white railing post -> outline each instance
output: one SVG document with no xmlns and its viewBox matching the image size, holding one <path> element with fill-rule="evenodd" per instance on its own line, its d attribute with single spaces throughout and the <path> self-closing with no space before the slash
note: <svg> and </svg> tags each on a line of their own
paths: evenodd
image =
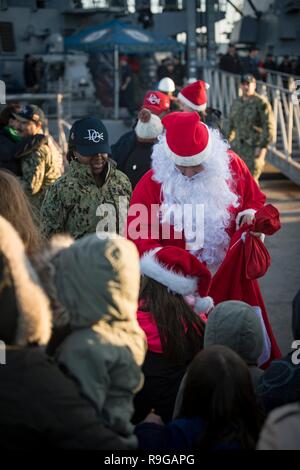
<svg viewBox="0 0 300 470">
<path fill-rule="evenodd" d="M 288 122 L 287 126 L 288 142 L 288 152 L 289 158 L 292 158 L 293 142 L 293 105 L 291 97 L 291 94 L 289 97 L 289 105 Z"/>
</svg>

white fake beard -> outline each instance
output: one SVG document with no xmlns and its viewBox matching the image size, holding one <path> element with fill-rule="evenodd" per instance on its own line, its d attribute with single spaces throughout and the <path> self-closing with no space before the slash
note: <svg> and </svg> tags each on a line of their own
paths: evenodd
<svg viewBox="0 0 300 470">
<path fill-rule="evenodd" d="M 163 221 L 169 220 L 168 208 L 177 204 L 181 207 L 185 204 L 204 205 L 204 241 L 203 248 L 198 250 L 189 249 L 187 244 L 187 249 L 201 261 L 206 263 L 211 270 L 215 270 L 220 265 L 224 258 L 230 242 L 230 238 L 226 231 L 231 222 L 230 207 L 238 207 L 239 197 L 229 188 L 232 181 L 232 176 L 230 172 L 230 157 L 227 152 L 229 147 L 217 130 L 209 129 L 212 141 L 212 154 L 202 163 L 204 170 L 191 178 L 183 176 L 174 163 L 166 154 L 164 147 L 165 136 L 159 137 L 159 141 L 154 147 L 152 155 L 152 166 L 154 173 L 154 180 L 162 184 L 162 193 L 164 201 L 162 207 Z M 181 225 L 176 216 L 172 223 L 176 231 L 183 231 L 190 234 L 190 229 L 183 219 Z M 195 213 L 193 215 L 193 231 L 197 230 Z"/>
</svg>

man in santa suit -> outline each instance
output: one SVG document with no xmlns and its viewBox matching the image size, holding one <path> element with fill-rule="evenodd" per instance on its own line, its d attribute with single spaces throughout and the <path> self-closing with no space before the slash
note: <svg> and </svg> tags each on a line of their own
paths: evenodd
<svg viewBox="0 0 300 470">
<path fill-rule="evenodd" d="M 234 152 L 230 151 L 228 145 L 221 137 L 218 131 L 210 129 L 201 122 L 197 113 L 178 112 L 167 115 L 162 121 L 166 131 L 154 148 L 152 156 L 152 169 L 144 175 L 133 192 L 127 220 L 127 236 L 135 242 L 141 256 L 150 251 L 156 251 L 165 246 L 176 246 L 186 249 L 192 253 L 212 271 L 216 270 L 224 258 L 232 236 L 242 224 L 252 223 L 255 212 L 265 204 L 266 196 L 262 193 L 245 164 Z M 184 214 L 184 205 L 188 207 L 204 207 L 204 220 L 200 221 L 201 226 L 197 227 L 195 214 L 187 220 L 178 213 Z M 192 237 L 201 229 L 204 233 L 203 246 L 197 246 Z M 140 204 L 148 210 L 139 213 Z"/>
<path fill-rule="evenodd" d="M 233 236 L 244 224 L 252 224 L 257 210 L 264 206 L 266 197 L 261 191 L 244 162 L 232 151 L 217 130 L 210 129 L 201 121 L 197 112 L 178 112 L 167 115 L 162 121 L 165 128 L 165 132 L 154 147 L 152 157 L 152 169 L 147 172 L 140 181 L 133 192 L 127 219 L 127 237 L 136 244 L 144 267 L 150 272 L 167 267 L 163 258 L 166 247 L 179 247 L 195 257 L 214 275 L 224 259 Z M 182 296 L 191 294 L 197 296 L 197 292 L 185 292 L 181 291 Z M 272 333 L 267 318 L 264 319 L 271 337 Z M 162 274 L 160 282 L 169 287 Z M 254 236 L 261 237 L 262 233 L 250 233 Z M 200 244 L 198 234 L 203 233 Z M 204 289 L 203 296 L 210 290 Z M 212 305 L 207 302 L 208 311 Z M 163 257 L 160 261 L 160 251 Z M 199 218 L 199 213 L 204 216 Z"/>
</svg>

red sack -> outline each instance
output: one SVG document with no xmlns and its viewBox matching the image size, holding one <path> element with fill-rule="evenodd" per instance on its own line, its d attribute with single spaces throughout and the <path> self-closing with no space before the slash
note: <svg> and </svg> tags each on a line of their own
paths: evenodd
<svg viewBox="0 0 300 470">
<path fill-rule="evenodd" d="M 265 275 L 271 263 L 270 256 L 267 249 L 262 241 L 257 237 L 250 235 L 250 227 L 245 234 L 245 274 L 247 279 L 257 279 Z M 280 219 L 278 210 L 272 205 L 268 204 L 256 212 L 254 224 L 251 227 L 251 231 L 261 233 L 268 235 L 272 235 L 281 228 Z"/>
<path fill-rule="evenodd" d="M 256 232 L 260 232 L 269 234 L 274 233 L 280 228 L 279 213 L 273 206 L 269 205 L 259 210 L 256 214 L 256 221 L 250 226 L 244 226 L 237 231 L 233 236 L 226 256 L 213 278 L 209 294 L 214 300 L 215 305 L 223 301 L 230 300 L 238 300 L 243 301 L 254 307 L 258 307 L 261 311 L 263 319 L 271 344 L 271 354 L 269 361 L 282 356 L 273 333 L 262 297 L 258 283 L 256 279 L 264 275 L 267 271 L 270 265 L 270 257 L 268 252 L 262 241 L 258 238 L 250 234 L 251 231 Z"/>
<path fill-rule="evenodd" d="M 245 236 L 244 246 L 245 258 L 244 263 L 245 273 L 246 279 L 250 279 L 253 280 L 264 276 L 268 269 L 271 263 L 270 256 L 267 249 L 262 241 L 257 237 L 251 235 L 250 233 L 246 233 Z"/>
<path fill-rule="evenodd" d="M 278 210 L 270 204 L 268 204 L 256 212 L 255 217 L 254 228 L 252 231 L 256 232 L 260 232 L 268 235 L 272 235 L 278 231 L 281 228 L 280 217 Z"/>
</svg>

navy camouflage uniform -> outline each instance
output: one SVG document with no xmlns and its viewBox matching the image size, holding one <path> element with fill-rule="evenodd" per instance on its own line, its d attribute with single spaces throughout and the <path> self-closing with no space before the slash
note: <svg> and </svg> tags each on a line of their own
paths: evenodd
<svg viewBox="0 0 300 470">
<path fill-rule="evenodd" d="M 48 144 L 48 140 L 46 136 L 41 142 L 42 143 L 33 150 L 29 149 L 28 153 L 24 152 L 23 154 L 18 156 L 21 162 L 22 175 L 21 180 L 24 188 L 31 203 L 39 210 L 41 206 L 47 190 L 62 174 L 62 168 L 61 161 L 57 158 L 57 154 L 53 152 Z"/>
<path fill-rule="evenodd" d="M 240 97 L 234 101 L 231 110 L 229 122 L 229 132 L 228 139 L 232 148 L 245 162 L 254 178 L 257 182 L 264 168 L 267 146 L 275 140 L 275 122 L 273 112 L 270 104 L 266 98 L 256 93 L 254 95 L 247 98 Z"/>
<path fill-rule="evenodd" d="M 119 196 L 127 197 L 128 205 L 130 199 L 132 190 L 130 182 L 126 175 L 116 169 L 116 163 L 109 159 L 107 165 L 107 170 L 104 182 L 102 186 L 97 185 L 89 166 L 82 164 L 75 160 L 71 161 L 69 169 L 48 191 L 41 209 L 42 229 L 43 233 L 47 237 L 57 233 L 68 233 L 76 239 L 80 238 L 87 234 L 95 233 L 98 224 L 101 219 L 97 212 L 98 206 L 102 204 L 110 204 L 114 206 L 116 211 L 116 231 L 120 232 L 121 228 L 118 223 L 120 215 L 126 217 L 126 214 L 119 214 Z"/>
</svg>

